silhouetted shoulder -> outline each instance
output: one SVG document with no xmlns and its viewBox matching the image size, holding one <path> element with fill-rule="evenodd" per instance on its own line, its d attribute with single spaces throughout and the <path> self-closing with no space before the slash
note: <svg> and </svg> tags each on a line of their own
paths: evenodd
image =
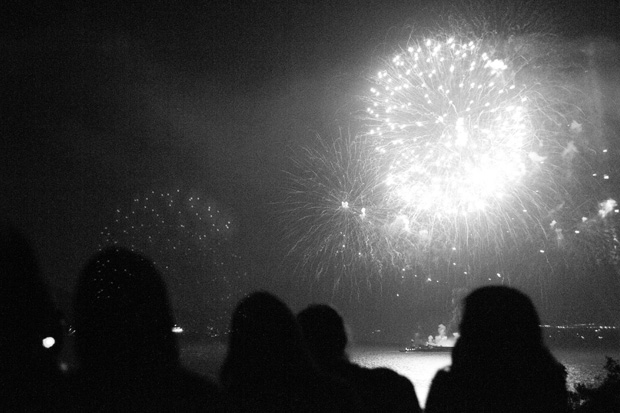
<svg viewBox="0 0 620 413">
<path fill-rule="evenodd" d="M 176 368 L 164 371 L 145 369 L 135 374 L 119 371 L 100 372 L 95 376 L 78 372 L 71 377 L 72 411 L 81 412 L 116 412 L 121 411 L 144 412 L 223 412 L 227 411 L 222 394 L 218 386 L 209 380 L 196 374 L 180 368 Z"/>
<path fill-rule="evenodd" d="M 327 383 L 330 395 L 330 398 L 336 402 L 333 406 L 334 411 L 341 412 L 345 412 L 358 413 L 365 410 L 362 404 L 363 399 L 354 386 L 346 380 L 339 377 L 327 376 L 323 376 L 323 380 Z"/>
<path fill-rule="evenodd" d="M 453 384 L 453 380 L 448 367 L 438 371 L 434 377 L 426 400 L 425 413 L 462 412 L 466 412 L 465 401 L 460 396 L 460 389 Z"/>
<path fill-rule="evenodd" d="M 218 385 L 217 385 L 206 378 L 195 373 L 184 369 L 177 369 L 170 377 L 171 390 L 174 394 L 171 394 L 170 400 L 176 400 L 175 405 L 171 406 L 176 410 L 186 412 L 225 412 L 229 410 L 225 404 L 223 395 Z"/>
<path fill-rule="evenodd" d="M 380 403 L 383 411 L 394 411 L 421 412 L 420 406 L 413 384 L 407 378 L 388 368 L 375 368 L 368 371 L 377 389 L 376 395 L 381 398 Z"/>
<path fill-rule="evenodd" d="M 202 411 L 205 411 L 204 406 L 210 406 L 209 411 L 222 411 L 220 412 L 230 411 L 224 399 L 222 390 L 220 386 L 208 379 L 193 372 L 182 369 L 178 375 L 178 388 L 180 388 L 185 398 L 193 400 L 198 407 L 202 406 Z"/>
</svg>

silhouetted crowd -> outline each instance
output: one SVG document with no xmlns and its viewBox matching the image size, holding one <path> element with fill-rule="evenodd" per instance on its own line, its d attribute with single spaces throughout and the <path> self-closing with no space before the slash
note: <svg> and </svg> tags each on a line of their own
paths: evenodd
<svg viewBox="0 0 620 413">
<path fill-rule="evenodd" d="M 176 337 L 172 330 L 174 322 L 165 284 L 153 262 L 139 254 L 120 247 L 113 247 L 97 253 L 81 271 L 74 296 L 75 348 L 78 364 L 76 371 L 62 372 L 58 363 L 63 337 L 59 314 L 41 275 L 35 254 L 27 240 L 15 229 L 5 226 L 0 231 L 1 264 L 0 291 L 0 411 L 5 412 L 331 412 L 422 412 L 413 385 L 408 379 L 387 368 L 366 368 L 351 362 L 345 353 L 348 342 L 344 320 L 335 309 L 327 305 L 311 305 L 295 316 L 286 304 L 269 292 L 256 291 L 241 300 L 232 315 L 227 353 L 217 383 L 186 369 L 181 365 Z M 569 411 L 565 369 L 544 346 L 536 310 L 529 297 L 514 289 L 501 286 L 489 286 L 473 291 L 465 300 L 459 339 L 452 352 L 452 365 L 438 372 L 433 380 L 425 407 L 425 412 L 502 413 L 552 413 Z"/>
</svg>

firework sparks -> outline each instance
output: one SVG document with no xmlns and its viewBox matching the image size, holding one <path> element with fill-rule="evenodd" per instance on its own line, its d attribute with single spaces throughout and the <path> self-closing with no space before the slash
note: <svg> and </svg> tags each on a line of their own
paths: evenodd
<svg viewBox="0 0 620 413">
<path fill-rule="evenodd" d="M 443 42 L 428 40 L 422 44 L 410 45 L 406 52 L 395 55 L 388 68 L 380 71 L 375 78 L 376 85 L 371 88 L 370 104 L 367 111 L 376 126 L 368 132 L 379 155 L 388 161 L 390 170 L 385 183 L 389 186 L 390 203 L 413 218 L 428 211 L 433 214 L 463 214 L 492 208 L 520 183 L 533 163 L 541 164 L 546 159 L 535 152 L 527 99 L 523 86 L 517 87 L 504 62 L 490 57 L 477 42 L 460 43 L 450 38 Z"/>
<path fill-rule="evenodd" d="M 303 258 L 302 265 L 316 265 L 317 274 L 332 268 L 352 268 L 361 262 L 367 263 L 376 261 L 376 245 L 380 236 L 378 229 L 386 219 L 378 203 L 381 198 L 379 172 L 366 146 L 360 141 L 348 135 L 342 135 L 331 142 L 317 137 L 314 147 L 307 146 L 293 156 L 294 168 L 288 172 L 288 182 L 285 217 L 286 222 L 294 222 L 294 225 L 286 225 L 287 230 L 286 237 L 292 245 L 291 253 L 300 253 Z"/>
<path fill-rule="evenodd" d="M 440 36 L 420 41 L 411 40 L 389 58 L 380 60 L 381 69 L 369 78 L 369 92 L 361 98 L 366 107 L 362 116 L 363 132 L 356 137 L 338 138 L 331 144 L 321 141 L 318 146 L 305 148 L 290 176 L 292 184 L 287 201 L 289 218 L 295 216 L 295 229 L 289 232 L 293 252 L 303 255 L 302 265 L 314 266 L 318 275 L 334 267 L 353 275 L 358 264 L 384 272 L 391 267 L 403 280 L 407 274 L 433 281 L 481 277 L 503 281 L 511 276 L 502 267 L 531 253 L 549 262 L 550 253 L 575 243 L 574 235 L 579 235 L 579 217 L 596 215 L 598 195 L 592 196 L 600 185 L 591 160 L 585 155 L 597 152 L 588 146 L 588 136 L 595 133 L 586 111 L 579 107 L 582 94 L 552 68 L 524 68 L 522 56 L 511 55 L 517 46 L 503 47 L 499 39 Z M 609 222 L 608 217 L 616 207 L 611 200 L 598 205 L 599 222 Z"/>
<path fill-rule="evenodd" d="M 102 241 L 101 248 L 111 245 L 120 245 L 145 254 L 154 259 L 157 266 L 162 269 L 171 288 L 173 301 L 180 307 L 190 302 L 195 304 L 196 310 L 203 309 L 207 313 L 213 313 L 211 322 L 221 328 L 225 328 L 227 321 L 227 312 L 238 297 L 239 281 L 244 274 L 243 260 L 231 241 L 236 231 L 236 224 L 233 218 L 214 201 L 194 192 L 179 189 L 171 191 L 150 191 L 134 198 L 129 206 L 117 209 L 112 223 L 102 231 Z"/>
<path fill-rule="evenodd" d="M 470 253 L 482 249 L 497 251 L 509 242 L 517 243 L 518 238 L 531 236 L 532 229 L 541 226 L 546 214 L 562 199 L 563 183 L 558 175 L 559 162 L 568 163 L 579 152 L 573 141 L 567 141 L 568 135 L 581 133 L 580 124 L 575 121 L 569 130 L 566 113 L 559 113 L 552 96 L 542 94 L 539 82 L 533 87 L 516 80 L 519 69 L 511 66 L 510 56 L 497 56 L 496 48 L 481 39 L 464 41 L 453 37 L 410 42 L 407 47 L 382 62 L 384 66 L 371 80 L 370 94 L 364 98 L 367 105 L 365 120 L 369 127 L 366 137 L 376 152 L 376 158 L 389 168 L 383 183 L 386 187 L 384 204 L 407 224 L 405 231 L 417 234 L 416 245 L 422 233 L 431 241 L 468 249 Z"/>
</svg>

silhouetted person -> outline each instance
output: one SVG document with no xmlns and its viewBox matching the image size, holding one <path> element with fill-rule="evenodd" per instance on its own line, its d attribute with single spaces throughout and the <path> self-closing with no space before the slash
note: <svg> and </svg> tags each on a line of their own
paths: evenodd
<svg viewBox="0 0 620 413">
<path fill-rule="evenodd" d="M 371 369 L 360 366 L 349 361 L 346 352 L 348 340 L 343 319 L 337 311 L 328 305 L 311 305 L 299 313 L 297 318 L 313 358 L 323 371 L 335 376 L 340 377 L 352 384 L 360 396 L 364 410 L 370 412 L 421 412 L 420 406 L 412 383 L 406 378 L 387 368 L 379 368 Z"/>
<path fill-rule="evenodd" d="M 463 317 L 460 327 L 461 335 L 452 352 L 452 366 L 436 373 L 430 389 L 425 409 L 427 413 L 459 412 L 476 413 L 545 413 L 566 412 L 568 403 L 565 369 L 550 353 L 543 343 L 539 319 L 535 308 L 529 297 L 515 289 L 501 286 L 489 286 L 476 290 L 466 297 Z"/>
<path fill-rule="evenodd" d="M 62 342 L 63 334 L 57 311 L 52 302 L 47 286 L 42 279 L 34 252 L 27 240 L 13 228 L 3 225 L 0 230 L 0 411 L 63 411 L 66 407 L 66 391 L 63 378 L 58 366 L 57 358 Z"/>
<path fill-rule="evenodd" d="M 268 292 L 255 292 L 240 301 L 232 316 L 228 352 L 221 371 L 221 381 L 229 397 L 235 404 L 236 410 L 244 412 L 320 412 L 359 411 L 359 406 L 350 388 L 319 373 L 312 361 L 305 345 L 298 325 L 293 314 L 285 304 Z"/>
<path fill-rule="evenodd" d="M 129 411 L 133 412 L 210 411 L 221 409 L 222 396 L 215 385 L 206 379 L 185 370 L 180 366 L 178 347 L 172 330 L 174 323 L 164 282 L 151 261 L 136 253 L 120 248 L 114 247 L 95 255 L 85 267 L 80 275 L 74 299 L 74 311 L 76 329 L 75 340 L 79 368 L 74 378 L 76 398 L 75 406 L 78 411 Z"/>
</svg>

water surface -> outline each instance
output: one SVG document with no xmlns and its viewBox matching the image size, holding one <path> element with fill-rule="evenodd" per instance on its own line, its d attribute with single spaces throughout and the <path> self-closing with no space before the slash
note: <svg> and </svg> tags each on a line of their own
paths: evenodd
<svg viewBox="0 0 620 413">
<path fill-rule="evenodd" d="M 388 367 L 409 379 L 414 385 L 420 403 L 424 406 L 431 382 L 437 370 L 449 365 L 451 361 L 451 353 L 401 353 L 396 346 L 358 345 L 351 347 L 348 352 L 352 361 L 367 367 Z M 568 373 L 568 383 L 571 387 L 576 383 L 594 383 L 598 377 L 604 374 L 605 355 L 620 360 L 620 348 L 613 350 L 552 350 L 556 358 L 566 366 Z M 218 372 L 226 351 L 225 343 L 184 343 L 181 347 L 181 353 L 183 362 L 188 368 L 217 380 Z"/>
</svg>

